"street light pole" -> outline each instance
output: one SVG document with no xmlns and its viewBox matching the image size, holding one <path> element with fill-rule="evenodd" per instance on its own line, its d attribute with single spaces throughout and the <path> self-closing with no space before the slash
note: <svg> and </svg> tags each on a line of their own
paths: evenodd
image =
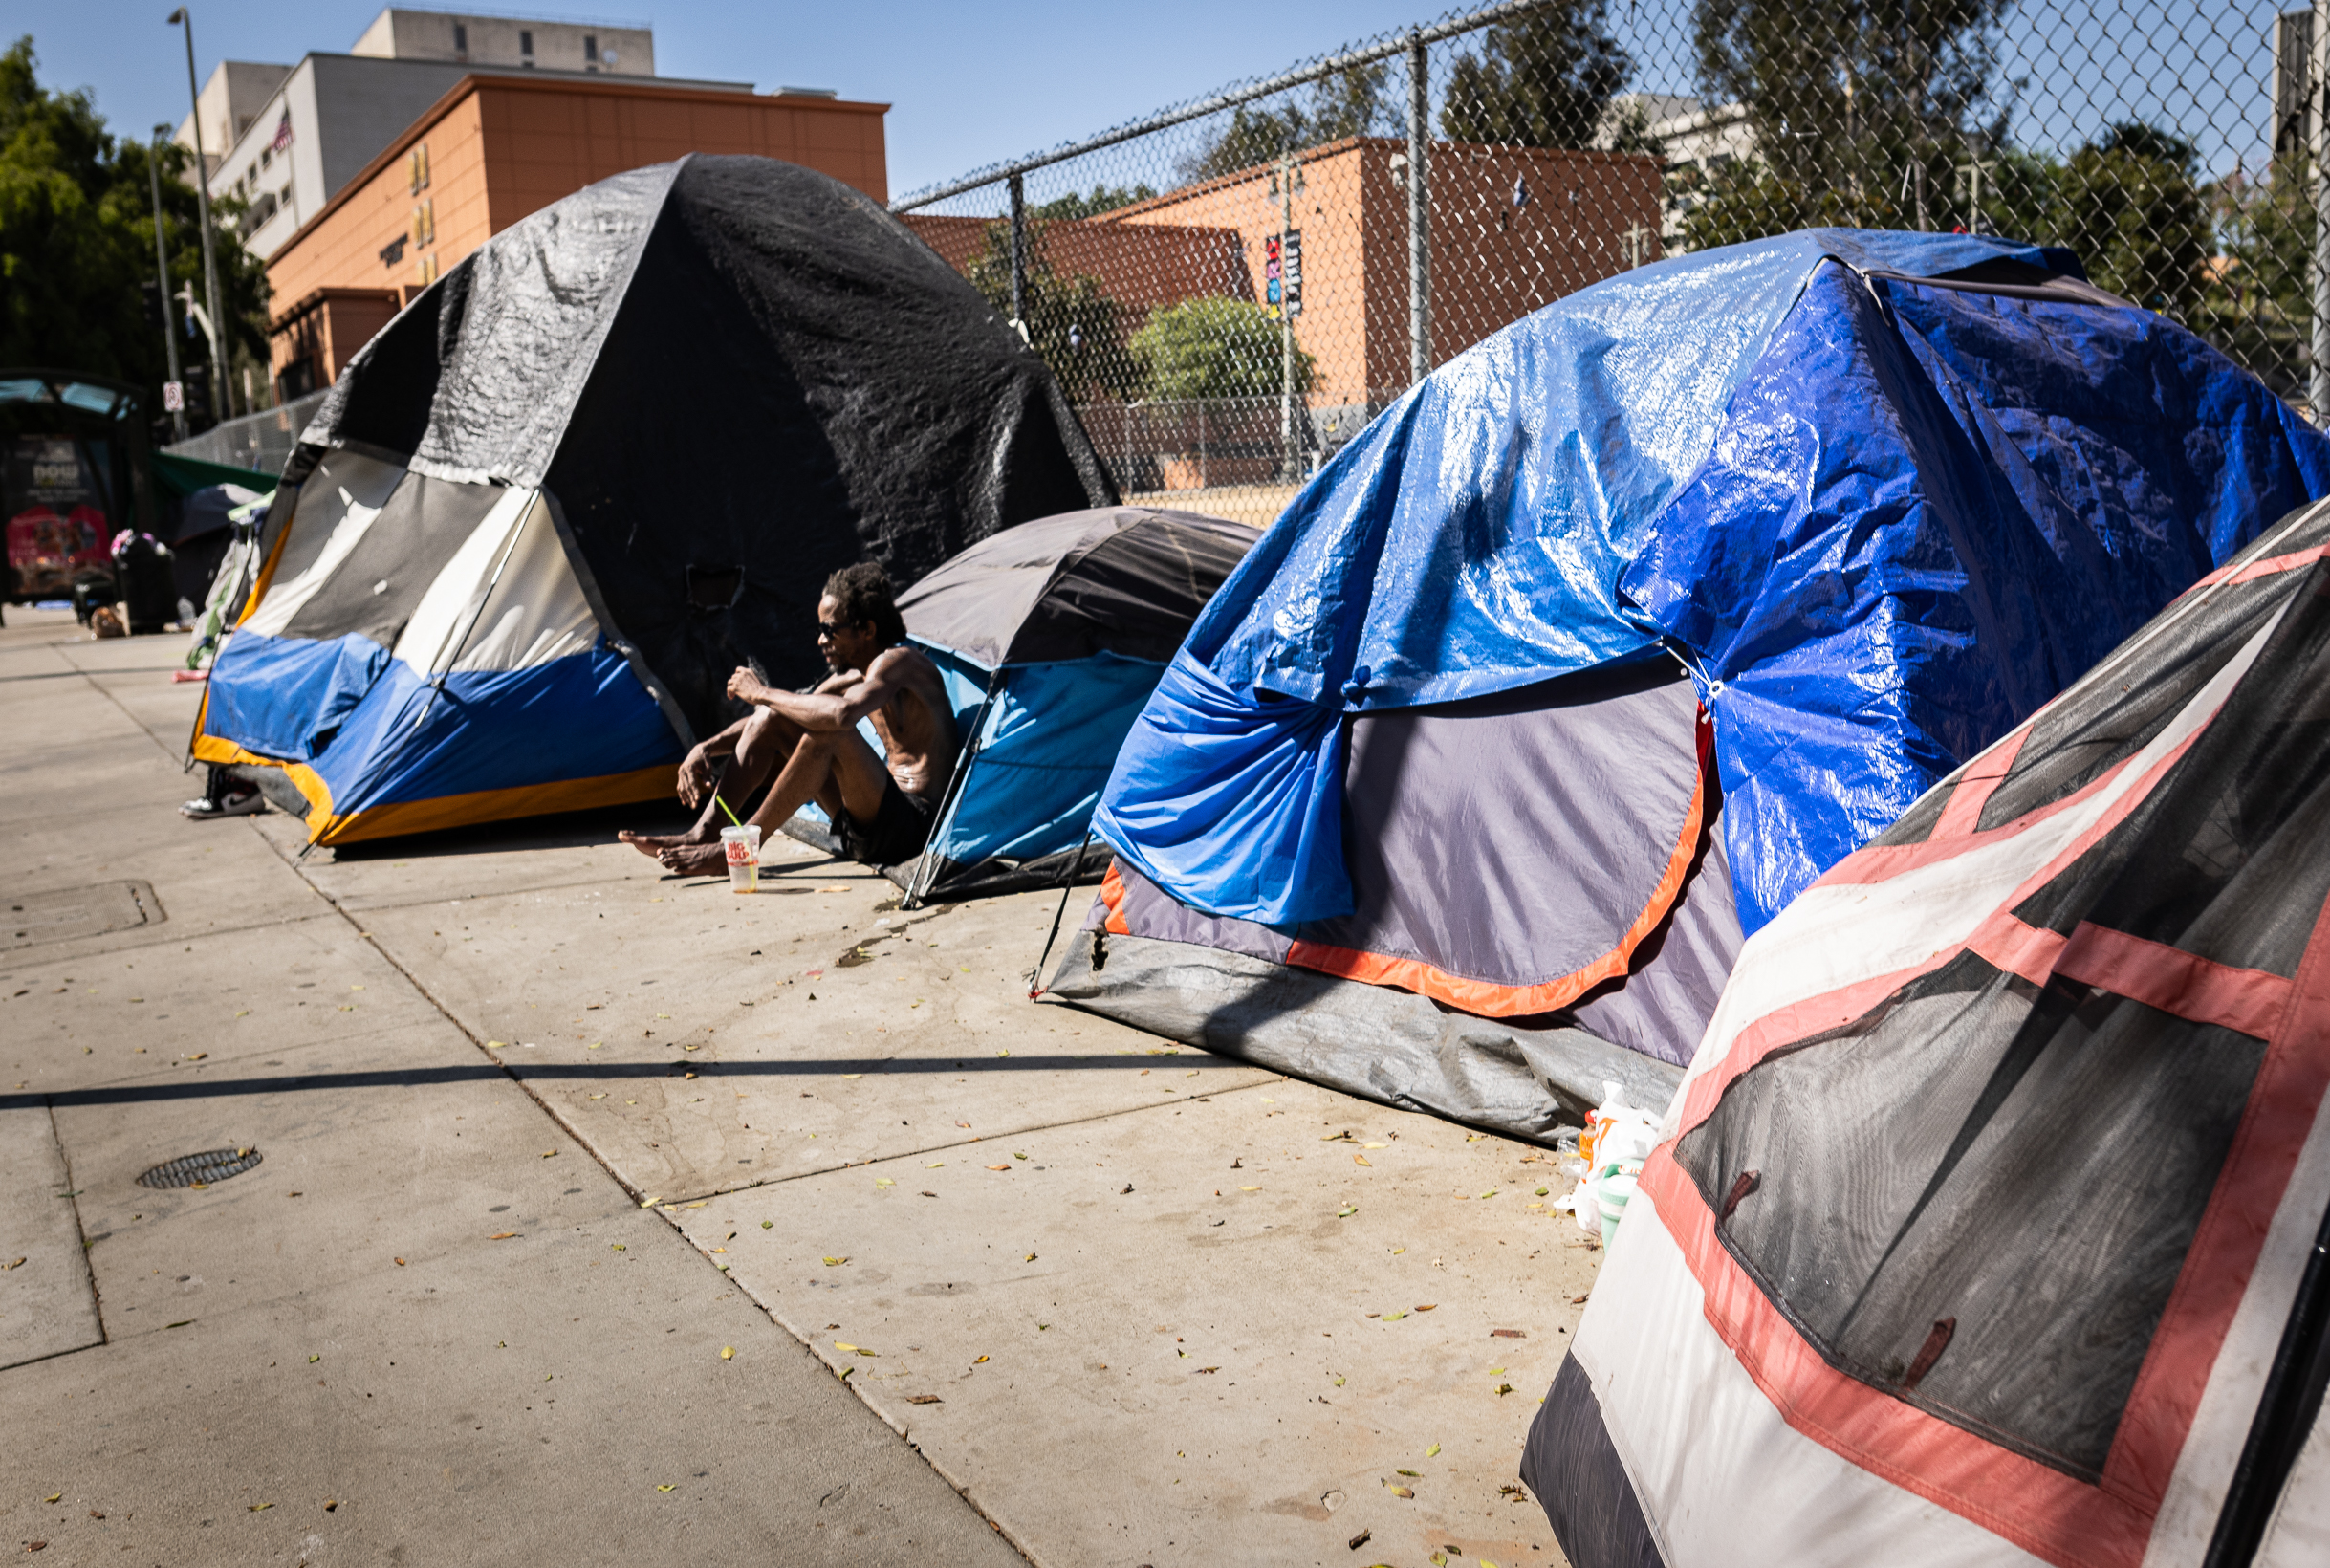
<svg viewBox="0 0 2330 1568">
<path fill-rule="evenodd" d="M 162 149 L 166 143 L 167 126 L 156 125 L 149 159 L 149 172 L 152 196 L 161 308 L 169 381 L 181 387 L 180 406 L 170 412 L 175 439 L 184 442 L 187 436 L 183 399 L 183 386 L 175 326 L 171 318 L 171 295 L 168 286 L 168 268 L 159 171 Z"/>
<path fill-rule="evenodd" d="M 222 347 L 226 318 L 222 311 L 211 218 L 207 193 L 208 169 L 201 121 L 190 13 L 183 6 L 172 12 L 164 25 L 181 25 L 184 31 L 196 156 L 195 179 L 208 315 L 213 324 L 210 399 L 214 420 L 224 421 L 227 375 Z"/>
</svg>

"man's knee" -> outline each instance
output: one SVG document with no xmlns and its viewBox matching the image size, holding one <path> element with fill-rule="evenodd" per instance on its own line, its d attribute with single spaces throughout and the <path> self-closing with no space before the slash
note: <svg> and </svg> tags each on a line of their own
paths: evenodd
<svg viewBox="0 0 2330 1568">
<path fill-rule="evenodd" d="M 770 765 L 781 765 L 791 751 L 788 736 L 770 721 L 773 716 L 763 713 L 749 724 L 738 738 L 736 756 L 738 764 L 747 770 L 757 772 Z"/>
</svg>

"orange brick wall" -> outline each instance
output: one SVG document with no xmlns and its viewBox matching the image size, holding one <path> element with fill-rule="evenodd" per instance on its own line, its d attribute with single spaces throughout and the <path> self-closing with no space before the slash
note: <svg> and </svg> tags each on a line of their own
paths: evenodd
<svg viewBox="0 0 2330 1568">
<path fill-rule="evenodd" d="M 1625 268 L 1624 231 L 1631 226 L 1647 237 L 1639 259 L 1656 260 L 1661 174 L 1653 158 L 1602 152 L 1494 147 L 1442 142 L 1430 150 L 1433 363 L 1441 363 L 1550 301 Z M 1303 153 L 1292 226 L 1302 231 L 1304 295 L 1295 338 L 1316 360 L 1310 404 L 1321 407 L 1357 403 L 1408 384 L 1406 192 L 1393 180 L 1391 156 L 1405 153 L 1402 141 L 1349 139 Z M 1283 215 L 1274 169 L 1265 165 L 1127 207 L 1092 222 L 1133 226 L 1196 226 L 1241 234 L 1254 299 L 1266 296 L 1265 239 L 1278 232 Z M 1515 207 L 1511 198 L 1516 179 L 1527 187 L 1528 202 Z"/>
<path fill-rule="evenodd" d="M 1242 252 L 1245 239 L 1234 229 L 1179 226 L 1119 226 L 1094 220 L 1031 221 L 1028 234 L 1035 257 L 1063 278 L 1091 275 L 1126 314 L 1126 330 L 1137 329 L 1151 309 L 1199 295 L 1229 294 L 1248 298 L 1248 270 Z M 908 212 L 901 220 L 955 269 L 967 275 L 988 249 L 988 231 L 1008 220 Z"/>
<path fill-rule="evenodd" d="M 541 91 L 528 84 L 496 79 L 477 92 L 485 138 L 486 179 L 492 226 L 495 231 L 592 183 L 630 169 L 677 159 L 690 152 L 758 155 L 815 168 L 887 204 L 882 106 L 707 93 L 676 94 Z"/>
<path fill-rule="evenodd" d="M 297 358 L 321 351 L 318 384 L 328 384 L 381 321 L 356 337 L 355 316 L 337 311 L 330 331 L 301 330 L 294 317 L 321 290 L 399 288 L 408 295 L 425 282 L 423 262 L 429 257 L 442 273 L 501 229 L 599 179 L 693 153 L 761 155 L 816 168 L 886 203 L 885 105 L 666 88 L 614 79 L 581 82 L 495 77 L 465 79 L 287 242 L 268 267 L 276 324 L 272 357 L 277 377 Z M 384 265 L 379 252 L 412 227 L 415 206 L 426 201 L 434 219 L 434 241 L 407 244 L 399 262 Z M 421 143 L 428 148 L 429 185 L 417 195 L 410 186 L 409 155 Z"/>
<path fill-rule="evenodd" d="M 318 219 L 304 227 L 271 262 L 268 271 L 272 305 L 278 318 L 320 289 L 416 287 L 422 283 L 421 260 L 434 250 L 442 271 L 484 243 L 491 234 L 484 141 L 478 98 L 471 95 L 452 104 L 421 134 L 399 141 L 395 156 L 351 184 Z M 410 228 L 416 203 L 425 200 L 432 206 L 435 243 L 407 246 L 398 264 L 382 264 L 379 251 Z M 406 155 L 420 142 L 428 147 L 428 186 L 416 195 L 411 188 Z"/>
</svg>

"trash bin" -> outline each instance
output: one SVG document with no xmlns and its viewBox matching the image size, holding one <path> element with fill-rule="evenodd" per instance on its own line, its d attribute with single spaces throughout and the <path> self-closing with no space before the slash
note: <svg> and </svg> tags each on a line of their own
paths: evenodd
<svg viewBox="0 0 2330 1568">
<path fill-rule="evenodd" d="M 170 552 L 149 534 L 125 532 L 118 535 L 111 546 L 127 631 L 134 635 L 162 632 L 174 620 L 179 597 Z"/>
</svg>

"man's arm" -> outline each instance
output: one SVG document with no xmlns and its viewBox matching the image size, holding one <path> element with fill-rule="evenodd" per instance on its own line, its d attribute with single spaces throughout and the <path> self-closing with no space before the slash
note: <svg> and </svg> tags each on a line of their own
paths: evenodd
<svg viewBox="0 0 2330 1568">
<path fill-rule="evenodd" d="M 861 719 L 886 706 L 902 688 L 898 677 L 904 655 L 900 649 L 890 649 L 878 656 L 863 674 L 838 676 L 822 684 L 815 694 L 785 692 L 769 686 L 746 668 L 737 668 L 726 688 L 730 696 L 769 709 L 812 733 L 832 733 L 853 727 Z"/>
<path fill-rule="evenodd" d="M 737 721 L 716 734 L 694 746 L 684 758 L 678 770 L 677 795 L 690 808 L 700 805 L 710 790 L 715 773 L 713 763 L 718 759 L 734 755 L 746 726 L 751 722 L 749 717 Z"/>
</svg>

